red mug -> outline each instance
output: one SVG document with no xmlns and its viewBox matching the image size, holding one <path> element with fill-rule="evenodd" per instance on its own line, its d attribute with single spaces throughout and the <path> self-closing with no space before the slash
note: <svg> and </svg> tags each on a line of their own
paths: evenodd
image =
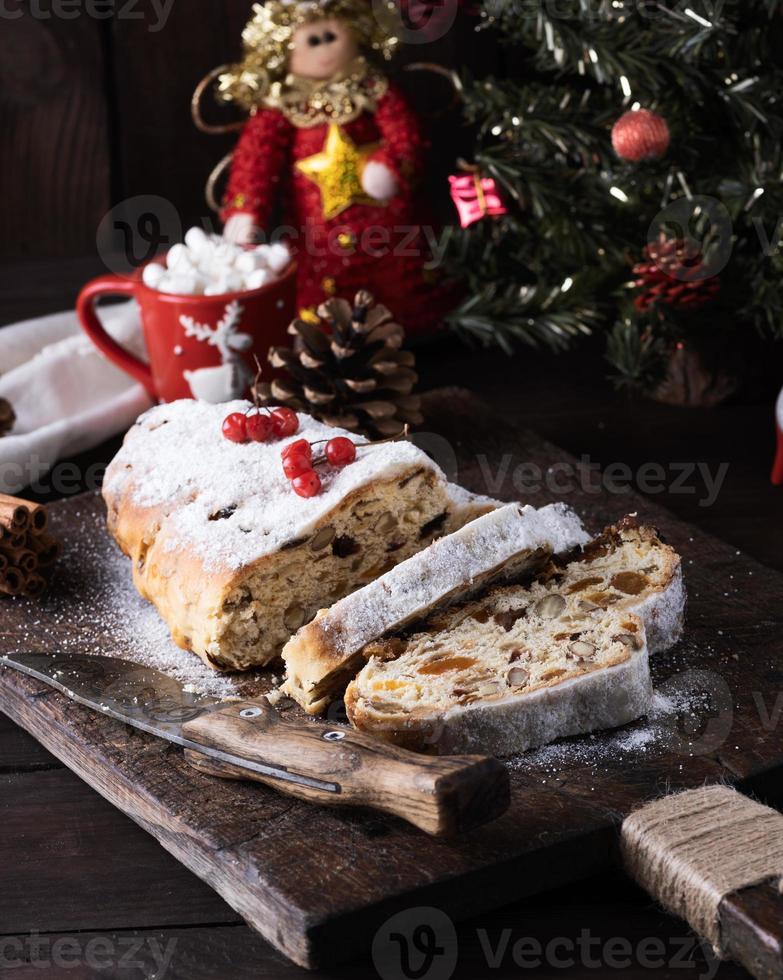
<svg viewBox="0 0 783 980">
<path fill-rule="evenodd" d="M 244 396 L 256 373 L 253 355 L 266 367 L 269 347 L 288 344 L 287 327 L 296 314 L 296 269 L 293 263 L 281 277 L 258 289 L 215 296 L 169 294 L 150 288 L 142 281 L 142 268 L 128 278 L 115 275 L 102 276 L 87 284 L 78 297 L 76 309 L 82 328 L 108 359 L 143 385 L 154 400 L 168 402 L 183 398 L 197 398 L 212 402 L 221 402 Z M 100 296 L 119 295 L 133 296 L 140 306 L 142 327 L 149 359 L 148 364 L 125 349 L 107 333 L 96 314 L 95 303 Z"/>
</svg>

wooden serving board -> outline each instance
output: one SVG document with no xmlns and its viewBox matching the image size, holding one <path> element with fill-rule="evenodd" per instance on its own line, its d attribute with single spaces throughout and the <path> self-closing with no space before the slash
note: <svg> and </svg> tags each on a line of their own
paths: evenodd
<svg viewBox="0 0 783 980">
<path fill-rule="evenodd" d="M 314 968 L 364 953 L 376 929 L 396 910 L 434 904 L 457 920 L 597 871 L 614 860 L 617 824 L 633 807 L 665 792 L 713 781 L 744 782 L 744 787 L 767 793 L 783 770 L 783 650 L 781 610 L 783 577 L 634 496 L 575 490 L 563 496 L 595 531 L 632 510 L 655 523 L 682 554 L 690 599 L 686 640 L 652 665 L 659 696 L 654 717 L 621 730 L 563 742 L 511 761 L 512 807 L 501 819 L 459 840 L 435 840 L 397 820 L 366 812 L 315 808 L 258 786 L 218 781 L 189 768 L 178 749 L 86 709 L 13 670 L 0 669 L 0 708 L 211 886 L 271 943 L 300 965 Z M 50 595 L 37 604 L 14 600 L 0 606 L 0 652 L 64 649 L 126 656 L 125 600 L 117 606 L 117 588 L 131 592 L 130 572 L 102 530 L 103 508 L 98 496 L 84 496 L 52 507 L 52 527 L 66 542 L 66 554 Z M 572 458 L 531 434 L 508 429 L 462 390 L 445 390 L 427 396 L 428 442 L 463 485 L 507 499 L 520 499 L 514 483 L 517 466 L 531 463 L 542 474 L 542 487 L 524 498 L 539 506 L 558 496 L 543 485 L 557 463 L 561 487 Z M 269 684 L 263 674 L 244 683 L 243 693 L 254 694 Z M 145 636 L 133 637 L 137 652 Z"/>
</svg>

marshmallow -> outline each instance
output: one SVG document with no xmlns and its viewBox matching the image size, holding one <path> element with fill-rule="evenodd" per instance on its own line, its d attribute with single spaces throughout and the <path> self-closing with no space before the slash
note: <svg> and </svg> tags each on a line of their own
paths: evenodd
<svg viewBox="0 0 783 980">
<path fill-rule="evenodd" d="M 151 288 L 174 294 L 215 296 L 258 289 L 266 285 L 290 264 L 290 255 L 286 246 L 280 243 L 247 249 L 228 241 L 220 235 L 208 234 L 199 227 L 193 227 L 186 232 L 184 244 L 174 244 L 166 256 L 166 267 L 156 263 L 146 266 L 142 274 L 144 282 Z"/>
<path fill-rule="evenodd" d="M 193 227 L 185 234 L 184 238 L 185 244 L 192 254 L 192 259 L 198 259 L 206 247 L 210 244 L 210 240 L 206 233 L 199 227 Z"/>
<path fill-rule="evenodd" d="M 158 290 L 165 293 L 188 295 L 199 295 L 205 293 L 205 280 L 195 272 L 177 272 L 175 273 L 169 273 L 158 285 Z"/>
<path fill-rule="evenodd" d="M 228 293 L 239 292 L 244 291 L 245 285 L 243 277 L 237 273 L 231 270 L 226 270 L 216 279 L 211 281 L 206 287 L 215 290 L 209 292 L 208 295 L 220 295 Z"/>
<path fill-rule="evenodd" d="M 270 269 L 276 274 L 280 273 L 290 264 L 290 255 L 287 247 L 280 243 L 272 244 L 268 249 L 267 259 Z"/>
<path fill-rule="evenodd" d="M 251 251 L 246 251 L 236 259 L 235 266 L 236 270 L 246 275 L 250 274 L 267 267 L 267 256 L 259 248 Z"/>
<path fill-rule="evenodd" d="M 142 274 L 142 279 L 145 285 L 153 289 L 158 288 L 160 283 L 166 274 L 166 270 L 163 266 L 156 262 L 152 262 L 144 267 Z"/>
<path fill-rule="evenodd" d="M 268 269 L 261 268 L 249 273 L 245 278 L 245 284 L 247 289 L 252 290 L 258 289 L 264 286 L 274 278 Z"/>
</svg>

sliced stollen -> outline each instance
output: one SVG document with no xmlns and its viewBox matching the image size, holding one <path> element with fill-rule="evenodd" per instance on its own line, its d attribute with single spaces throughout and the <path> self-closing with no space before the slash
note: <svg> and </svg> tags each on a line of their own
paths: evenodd
<svg viewBox="0 0 783 980">
<path fill-rule="evenodd" d="M 511 587 L 497 589 L 453 614 L 450 628 L 419 633 L 397 643 L 396 658 L 385 661 L 375 655 L 348 687 L 345 699 L 349 719 L 356 728 L 409 748 L 436 753 L 479 752 L 505 756 L 535 748 L 555 739 L 615 727 L 639 718 L 650 709 L 652 689 L 642 620 L 626 611 L 606 610 L 597 615 L 580 611 L 577 599 L 536 585 L 522 598 L 522 590 Z"/>
<path fill-rule="evenodd" d="M 659 652 L 678 640 L 683 628 L 685 597 L 679 556 L 650 529 L 628 517 L 570 556 L 555 558 L 540 580 L 529 587 L 514 585 L 495 588 L 484 597 L 431 616 L 420 632 L 409 638 L 393 638 L 369 644 L 362 653 L 370 661 L 345 692 L 348 715 L 354 726 L 411 747 L 448 751 L 479 750 L 511 755 L 557 738 L 623 724 L 645 713 L 651 691 L 647 663 L 648 636 Z"/>
<path fill-rule="evenodd" d="M 426 617 L 433 610 L 475 594 L 494 581 L 530 578 L 545 566 L 553 553 L 570 550 L 589 541 L 578 516 L 561 503 L 538 509 L 509 504 L 484 515 L 434 543 L 328 609 L 322 610 L 288 642 L 283 651 L 288 676 L 282 690 L 312 714 L 321 713 L 335 697 L 342 695 L 345 685 L 363 664 L 362 650 L 370 643 Z"/>
<path fill-rule="evenodd" d="M 507 505 L 492 497 L 474 493 L 454 483 L 448 483 L 448 490 L 450 505 L 450 513 L 448 521 L 443 530 L 447 533 L 451 533 L 477 518 Z"/>
<path fill-rule="evenodd" d="M 103 493 L 107 505 L 109 529 L 132 562 L 134 584 L 142 595 L 154 603 L 177 643 L 219 670 L 235 670 L 266 664 L 279 655 L 286 640 L 316 612 L 372 580 L 426 546 L 446 530 L 470 518 L 475 508 L 492 504 L 460 497 L 454 504 L 445 475 L 424 452 L 405 440 L 372 446 L 352 434 L 299 414 L 299 432 L 291 438 L 261 443 L 236 444 L 222 437 L 221 423 L 229 413 L 247 411 L 250 403 L 239 401 L 221 405 L 185 400 L 152 408 L 132 428 L 106 474 Z M 302 438 L 315 442 L 344 434 L 358 444 L 356 461 L 343 469 L 323 468 L 323 491 L 309 500 L 296 495 L 282 470 L 281 450 L 289 443 Z"/>
<path fill-rule="evenodd" d="M 667 650 L 679 640 L 683 632 L 686 599 L 680 557 L 675 550 L 663 542 L 655 529 L 641 524 L 630 516 L 607 528 L 586 546 L 569 555 L 556 555 L 545 578 L 565 592 L 579 596 L 581 610 L 614 608 L 632 611 L 642 619 L 645 627 L 648 650 L 651 655 Z"/>
</svg>

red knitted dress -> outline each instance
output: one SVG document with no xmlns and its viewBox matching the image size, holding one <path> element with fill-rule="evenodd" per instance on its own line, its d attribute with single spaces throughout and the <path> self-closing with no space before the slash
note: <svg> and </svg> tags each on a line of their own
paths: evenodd
<svg viewBox="0 0 783 980">
<path fill-rule="evenodd" d="M 413 335 L 431 331 L 454 304 L 452 289 L 432 284 L 439 277 L 426 267 L 431 261 L 431 250 L 421 223 L 425 210 L 416 194 L 417 179 L 423 170 L 426 147 L 415 115 L 400 92 L 390 85 L 371 111 L 365 111 L 349 122 L 322 121 L 310 126 L 296 125 L 282 108 L 259 108 L 246 124 L 234 156 L 223 218 L 242 212 L 251 214 L 269 239 L 277 230 L 294 246 L 299 266 L 298 303 L 301 310 L 313 308 L 335 294 L 350 299 L 358 289 L 369 289 Z M 354 188 L 341 195 L 347 199 L 338 214 L 324 215 L 329 204 L 318 182 L 295 166 L 323 152 L 331 131 L 336 128 L 369 160 L 381 162 L 391 170 L 400 185 L 397 194 L 385 204 L 371 200 Z M 269 227 L 274 218 L 280 219 L 281 229 Z"/>
</svg>

